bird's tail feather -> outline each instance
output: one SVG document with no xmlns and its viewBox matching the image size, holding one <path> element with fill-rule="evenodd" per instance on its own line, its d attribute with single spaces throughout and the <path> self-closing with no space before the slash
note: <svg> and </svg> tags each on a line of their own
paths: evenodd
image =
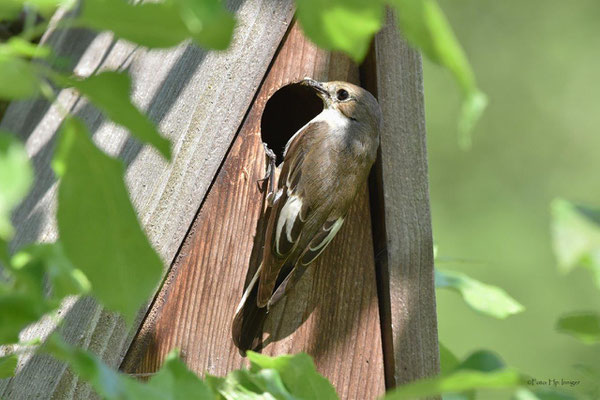
<svg viewBox="0 0 600 400">
<path fill-rule="evenodd" d="M 232 337 L 235 344 L 241 351 L 257 349 L 262 343 L 262 331 L 267 311 L 267 307 L 259 308 L 256 301 L 258 290 L 257 282 L 262 268 L 262 263 L 247 287 L 237 308 L 235 316 L 232 325 Z"/>
</svg>

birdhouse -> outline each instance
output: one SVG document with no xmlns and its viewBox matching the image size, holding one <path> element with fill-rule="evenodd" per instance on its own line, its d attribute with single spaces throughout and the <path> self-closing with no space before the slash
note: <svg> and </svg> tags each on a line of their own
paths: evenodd
<svg viewBox="0 0 600 400">
<path fill-rule="evenodd" d="M 344 55 L 319 49 L 306 38 L 293 18 L 291 2 L 247 1 L 236 11 L 241 22 L 231 50 L 215 57 L 191 46 L 176 48 L 167 54 L 142 54 L 132 61 L 131 69 L 139 89 L 133 97 L 148 107 L 149 116 L 172 138 L 174 153 L 171 167 L 158 163 L 155 155 L 125 146 L 119 154 L 129 163 L 128 182 L 145 182 L 129 184 L 133 200 L 152 242 L 168 265 L 163 284 L 131 332 L 98 305 L 78 302 L 69 312 L 83 321 L 75 331 L 109 363 L 129 373 L 151 373 L 159 369 L 169 351 L 177 347 L 189 368 L 199 374 L 223 375 L 248 363 L 231 338 L 231 326 L 237 304 L 261 260 L 268 207 L 264 182 L 267 164 L 263 142 L 275 151 L 280 162 L 285 144 L 299 128 L 320 113 L 324 105 L 314 92 L 297 83 L 307 76 L 319 81 L 342 80 L 362 86 L 378 97 L 384 117 L 380 151 L 367 185 L 362 187 L 339 233 L 286 297 L 270 309 L 264 324 L 261 351 L 269 355 L 305 352 L 314 358 L 317 370 L 331 381 L 342 399 L 372 399 L 384 393 L 387 388 L 433 374 L 438 370 L 431 227 L 429 211 L 422 80 L 420 56 L 404 42 L 393 25 L 393 16 L 388 14 L 387 25 L 375 38 L 370 54 L 362 65 L 357 65 Z M 49 393 L 81 393 L 76 379 L 55 369 L 52 376 L 56 383 Z M 43 376 L 41 362 L 31 362 L 29 373 Z M 59 47 L 67 48 L 80 39 L 60 37 Z M 30 105 L 12 113 L 21 117 L 36 108 Z M 81 110 L 82 118 L 93 121 L 95 110 Z M 97 126 L 101 140 L 117 140 L 109 134 Z M 34 136 L 37 128 L 20 126 Z M 85 52 L 79 55 L 84 61 L 93 57 Z M 116 63 L 111 52 L 108 63 Z M 95 67 L 78 64 L 77 69 Z M 155 93 L 150 99 L 143 93 Z"/>
<path fill-rule="evenodd" d="M 124 362 L 125 370 L 131 372 L 149 372 L 157 370 L 173 346 L 181 348 L 186 362 L 195 371 L 221 375 L 243 364 L 243 359 L 234 345 L 230 333 L 235 309 L 245 288 L 261 261 L 266 220 L 266 188 L 259 182 L 265 175 L 267 160 L 263 143 L 273 150 L 281 163 L 285 145 L 298 130 L 323 110 L 323 103 L 313 90 L 299 83 L 305 76 L 320 81 L 347 81 L 376 91 L 377 60 L 372 54 L 369 65 L 357 66 L 345 55 L 320 50 L 305 38 L 297 23 L 292 23 L 277 52 L 258 92 L 192 225 L 166 281 L 132 345 Z M 385 229 L 408 230 L 420 227 L 393 226 L 410 221 L 386 221 L 381 164 L 372 173 L 371 186 L 362 187 L 342 228 L 325 251 L 310 267 L 289 295 L 271 309 L 264 325 L 263 352 L 271 355 L 305 352 L 313 356 L 318 369 L 333 382 L 342 398 L 374 398 L 385 391 L 385 371 L 384 334 L 394 336 L 382 322 L 390 323 L 386 302 L 399 300 L 402 292 L 395 296 L 380 292 L 391 291 L 382 260 L 389 257 Z M 412 180 L 421 178 L 413 165 L 408 169 L 394 169 L 395 160 L 391 162 L 393 180 Z M 423 284 L 408 281 L 416 275 L 407 268 L 400 289 Z M 432 320 L 426 332 L 414 332 L 418 339 L 404 336 L 407 341 L 421 340 L 436 328 Z M 412 149 L 390 148 L 392 157 L 401 157 Z M 425 257 L 420 253 L 432 249 L 414 249 L 410 257 Z M 400 91 L 387 100 L 397 102 L 405 94 Z M 418 304 L 404 303 L 393 307 L 414 307 Z M 423 131 L 414 130 L 406 133 L 419 137 Z M 384 77 L 392 85 L 397 76 Z M 415 310 L 405 309 L 400 311 L 409 315 Z M 402 135 L 397 130 L 390 135 Z M 433 285 L 429 274 L 428 284 Z"/>
</svg>

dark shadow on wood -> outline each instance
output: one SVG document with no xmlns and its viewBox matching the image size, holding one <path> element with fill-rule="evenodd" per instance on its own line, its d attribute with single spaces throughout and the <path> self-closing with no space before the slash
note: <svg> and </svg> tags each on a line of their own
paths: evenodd
<svg viewBox="0 0 600 400">
<path fill-rule="evenodd" d="M 242 310 L 242 314 L 232 323 L 232 334 L 234 342 L 238 348 L 243 358 L 246 350 L 260 351 L 264 345 L 262 339 L 264 321 L 267 314 L 266 309 L 259 309 L 256 305 L 256 299 L 259 286 L 255 285 L 248 298 Z M 271 211 L 271 207 L 266 207 L 269 181 L 265 181 L 256 182 L 260 185 L 260 192 L 262 193 L 261 208 L 264 212 L 260 216 L 257 221 L 253 244 L 247 268 L 247 273 L 244 285 L 244 292 L 246 291 L 261 263 L 264 246 L 264 234 Z"/>
<path fill-rule="evenodd" d="M 40 225 L 30 220 L 35 207 L 40 199 L 45 195 L 49 187 L 46 183 L 55 181 L 47 178 L 54 176 L 50 165 L 55 143 L 54 134 L 31 159 L 31 163 L 34 170 L 34 183 L 31 190 L 24 200 L 14 209 L 12 216 L 13 223 L 16 228 L 15 237 L 11 250 L 15 250 L 15 242 L 20 244 L 32 242 L 38 237 Z M 87 29 L 74 28 L 67 30 L 56 30 L 51 32 L 45 42 L 55 50 L 53 57 L 47 61 L 62 72 L 70 73 L 97 35 L 98 34 Z M 50 109 L 50 103 L 42 97 L 19 102 L 12 102 L 7 110 L 6 114 L 10 114 L 13 107 L 22 108 L 29 108 L 28 118 L 2 119 L 1 128 L 14 134 L 23 142 L 27 141 L 35 129 Z M 26 234 L 21 227 L 21 222 L 28 219 Z"/>
<path fill-rule="evenodd" d="M 385 208 L 381 159 L 381 149 L 378 149 L 377 158 L 369 177 L 369 192 L 374 252 L 379 310 L 380 318 L 385 378 L 386 388 L 391 388 L 395 386 L 394 372 L 395 368 L 395 361 L 393 355 L 393 339 L 391 313 L 389 276 L 387 258 Z M 377 98 L 377 77 L 376 60 L 373 42 L 365 59 L 359 70 L 361 84 Z"/>
<path fill-rule="evenodd" d="M 177 61 L 166 78 L 163 81 L 150 102 L 146 112 L 149 118 L 158 125 L 165 117 L 175 103 L 177 99 L 193 77 L 194 73 L 203 62 L 208 52 L 194 45 L 189 45 Z M 127 167 L 134 161 L 144 145 L 133 137 L 129 135 L 124 145 L 119 153 L 119 159 L 120 157 Z"/>
</svg>

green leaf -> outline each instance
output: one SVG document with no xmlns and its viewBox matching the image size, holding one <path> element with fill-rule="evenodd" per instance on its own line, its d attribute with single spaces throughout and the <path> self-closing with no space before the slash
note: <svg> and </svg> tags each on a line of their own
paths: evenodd
<svg viewBox="0 0 600 400">
<path fill-rule="evenodd" d="M 52 306 L 43 295 L 44 287 L 44 270 L 39 263 L 28 263 L 17 267 L 9 260 L 6 266 L 0 288 L 0 344 L 17 343 L 20 331 L 43 316 L 47 312 L 51 310 Z"/>
<path fill-rule="evenodd" d="M 31 323 L 35 322 L 54 307 L 44 296 L 44 268 L 39 262 L 30 262 L 17 265 L 13 262 L 9 262 L 5 271 L 6 280 L 0 293 L 0 336 L 0 344 L 14 343 L 18 342 L 18 336 L 21 330 Z"/>
<path fill-rule="evenodd" d="M 441 342 L 439 343 L 440 357 L 440 364 L 441 374 L 449 374 L 454 371 L 460 366 L 460 362 L 456 356 L 445 346 Z M 447 393 L 442 396 L 443 400 L 474 400 L 474 391 L 469 391 L 462 393 Z"/>
<path fill-rule="evenodd" d="M 223 50 L 229 46 L 233 33 L 235 25 L 235 20 L 232 14 L 223 8 L 222 2 L 218 0 L 174 0 L 179 7 L 180 15 L 194 41 L 202 47 Z"/>
<path fill-rule="evenodd" d="M 58 359 L 67 362 L 72 370 L 82 379 L 90 383 L 94 390 L 105 399 L 142 399 L 138 395 L 145 395 L 147 400 L 159 400 L 160 396 L 152 396 L 152 391 L 146 390 L 142 384 L 110 368 L 90 352 L 70 346 L 61 339 L 57 334 L 53 334 L 44 345 L 43 350 L 51 354 Z"/>
<path fill-rule="evenodd" d="M 23 99 L 36 96 L 39 92 L 40 82 L 39 78 L 30 63 L 26 62 L 22 59 L 7 55 L 0 55 L 0 99 L 10 100 L 17 99 Z"/>
<path fill-rule="evenodd" d="M 10 215 L 13 209 L 24 197 L 28 192 L 33 180 L 33 171 L 28 157 L 24 147 L 19 141 L 10 134 L 0 130 L 0 240 L 7 241 L 13 236 L 13 229 L 10 219 Z M 2 80 L 0 71 L 0 81 Z"/>
<path fill-rule="evenodd" d="M 31 7 L 37 11 L 37 12 L 45 17 L 49 17 L 55 12 L 58 7 L 62 7 L 66 9 L 70 9 L 76 2 L 76 0 L 24 0 L 25 4 L 29 7 Z"/>
<path fill-rule="evenodd" d="M 49 310 L 45 302 L 41 301 L 36 296 L 32 296 L 28 293 L 14 292 L 0 295 L 0 324 L 0 344 L 4 344 L 17 343 L 19 339 L 18 336 L 21 330 L 30 324 L 37 321 L 40 318 Z"/>
<path fill-rule="evenodd" d="M 0 55 L 7 56 L 18 56 L 36 58 L 45 58 L 49 56 L 52 51 L 50 47 L 40 45 L 32 43 L 21 38 L 21 37 L 16 36 L 9 39 L 6 43 L 0 44 Z"/>
<path fill-rule="evenodd" d="M 600 343 L 600 314 L 592 312 L 580 312 L 561 317 L 556 324 L 556 330 L 559 332 L 571 335 L 586 344 L 593 344 Z"/>
<path fill-rule="evenodd" d="M 456 369 L 459 366 L 460 362 L 456 356 L 444 345 L 439 341 L 440 361 L 441 373 L 449 373 Z"/>
<path fill-rule="evenodd" d="M 16 343 L 21 330 L 30 324 L 37 321 L 46 313 L 57 307 L 63 297 L 69 294 L 76 294 L 85 292 L 89 284 L 81 272 L 75 269 L 65 257 L 59 244 L 36 244 L 21 250 L 6 264 L 7 283 L 0 292 L 0 343 Z M 53 294 L 51 298 L 44 297 L 46 275 L 52 284 Z"/>
<path fill-rule="evenodd" d="M 78 22 L 88 27 L 98 30 L 111 30 L 118 37 L 147 47 L 158 48 L 164 48 L 176 45 L 188 37 L 188 30 L 182 22 L 178 11 L 173 2 L 164 2 L 158 3 L 150 2 L 134 5 L 122 0 L 88 0 L 83 3 L 82 10 Z"/>
<path fill-rule="evenodd" d="M 0 238 L 0 268 L 4 267 L 8 267 L 10 263 L 10 258 L 8 250 L 8 245 L 6 241 L 1 238 L 1 235 Z"/>
<path fill-rule="evenodd" d="M 58 302 L 68 295 L 85 294 L 90 290 L 91 286 L 90 282 L 81 270 L 75 268 L 65 254 L 60 241 L 53 244 L 34 244 L 20 250 L 14 255 L 12 264 L 18 269 L 27 264 L 32 263 L 39 263 L 47 274 L 52 286 L 52 298 Z"/>
<path fill-rule="evenodd" d="M 464 148 L 469 148 L 471 141 L 469 134 L 478 119 L 481 115 L 487 104 L 486 96 L 478 89 L 474 74 L 465 54 L 454 34 L 443 12 L 435 0 L 391 0 L 391 4 L 397 9 L 398 22 L 405 36 L 411 43 L 419 48 L 432 61 L 445 67 L 453 74 L 463 93 L 463 104 L 459 124 L 459 144 Z"/>
<path fill-rule="evenodd" d="M 168 354 L 165 362 L 158 373 L 152 377 L 148 384 L 152 388 L 160 395 L 162 399 L 177 400 L 196 400 L 213 399 L 215 397 L 208 386 L 192 372 L 188 368 L 178 357 L 178 353 L 175 349 Z"/>
<path fill-rule="evenodd" d="M 288 392 L 278 371 L 271 369 L 264 369 L 259 371 L 252 376 L 253 382 L 265 392 L 271 394 L 276 400 L 295 400 L 299 398 Z"/>
<path fill-rule="evenodd" d="M 45 17 L 49 17 L 59 6 L 69 7 L 75 2 L 72 0 L 0 0 L 0 20 L 10 20 L 16 18 L 19 14 L 24 6 L 25 5 L 32 11 L 42 15 Z"/>
<path fill-rule="evenodd" d="M 247 370 L 241 369 L 229 373 L 226 378 L 221 378 L 210 376 L 206 378 L 208 384 L 214 392 L 229 400 L 256 400 L 260 399 L 269 400 L 294 400 L 299 399 L 290 394 L 284 385 L 278 372 L 272 369 L 264 369 L 253 373 Z"/>
<path fill-rule="evenodd" d="M 398 388 L 387 393 L 384 397 L 385 400 L 396 400 L 411 399 L 429 396 L 433 396 L 449 392 L 462 392 L 470 390 L 488 388 L 506 388 L 518 386 L 524 382 L 523 378 L 517 371 L 510 369 L 500 370 L 501 371 L 487 372 L 460 370 L 449 375 L 442 375 L 435 377 L 422 380 L 398 387 Z"/>
<path fill-rule="evenodd" d="M 14 265 L 14 261 L 8 272 L 14 279 L 12 280 L 14 293 L 19 293 L 27 295 L 34 300 L 43 301 L 44 283 L 44 270 L 41 264 L 34 262 L 20 266 Z"/>
<path fill-rule="evenodd" d="M 495 371 L 500 370 L 506 367 L 502 359 L 496 354 L 490 351 L 486 350 L 480 350 L 473 353 L 458 366 L 457 369 L 466 370 L 471 370 L 485 372 L 491 372 Z"/>
<path fill-rule="evenodd" d="M 130 102 L 131 81 L 127 74 L 113 71 L 107 71 L 82 80 L 60 78 L 56 76 L 58 82 L 66 85 L 73 86 L 88 98 L 112 120 L 125 127 L 142 142 L 153 145 L 169 161 L 171 156 L 170 142 L 161 136 L 153 123 Z"/>
<path fill-rule="evenodd" d="M 0 379 L 8 378 L 14 375 L 17 366 L 18 360 L 18 355 L 8 355 L 10 356 L 0 357 Z"/>
<path fill-rule="evenodd" d="M 329 381 L 318 373 L 311 358 L 307 354 L 303 353 L 295 355 L 284 355 L 276 357 L 270 357 L 254 352 L 248 351 L 247 356 L 251 363 L 250 372 L 257 373 L 263 369 L 269 369 L 277 371 L 281 378 L 283 384 L 290 394 L 299 399 L 338 399 L 337 395 L 334 388 Z"/>
<path fill-rule="evenodd" d="M 215 397 L 207 385 L 202 382 L 198 377 L 188 370 L 184 363 L 177 358 L 175 351 L 169 354 L 165 363 L 157 374 L 153 376 L 147 384 L 139 382 L 109 367 L 94 355 L 88 351 L 71 346 L 63 341 L 58 334 L 53 334 L 45 344 L 43 350 L 68 363 L 71 369 L 82 379 L 90 383 L 94 390 L 104 398 L 111 400 L 213 400 Z"/>
<path fill-rule="evenodd" d="M 116 36 L 147 47 L 158 48 L 164 48 L 173 46 L 186 39 L 191 38 L 200 45 L 220 49 L 226 48 L 230 42 L 233 31 L 234 21 L 233 16 L 223 8 L 222 3 L 217 0 L 180 0 L 166 1 L 158 3 L 150 2 L 134 5 L 121 0 L 86 0 L 78 22 L 84 25 L 97 30 L 112 30 Z"/>
<path fill-rule="evenodd" d="M 360 62 L 365 57 L 374 34 L 378 32 L 383 23 L 385 8 L 383 1 L 377 0 L 366 1 L 362 0 L 296 0 L 297 10 L 297 17 L 305 34 L 320 47 L 329 50 L 340 50 L 351 56 L 355 61 Z"/>
<path fill-rule="evenodd" d="M 18 16 L 21 10 L 22 6 L 22 0 L 4 0 L 0 2 L 0 20 L 11 20 Z"/>
<path fill-rule="evenodd" d="M 206 384 L 210 389 L 213 393 L 218 393 L 219 388 L 223 385 L 225 381 L 225 377 L 219 377 L 208 374 L 206 374 L 205 377 L 205 382 Z"/>
<path fill-rule="evenodd" d="M 559 198 L 552 201 L 551 206 L 553 247 L 560 272 L 567 273 L 578 266 L 589 268 L 594 273 L 596 285 L 600 288 L 600 210 L 594 209 L 581 205 L 577 205 Z"/>
<path fill-rule="evenodd" d="M 523 311 L 524 307 L 506 293 L 504 290 L 497 287 L 485 284 L 458 272 L 436 269 L 435 272 L 435 283 L 437 288 L 445 288 L 454 290 L 460 293 L 463 297 L 466 303 L 475 310 L 479 312 L 496 318 L 503 319 L 509 316 Z"/>
<path fill-rule="evenodd" d="M 461 149 L 466 150 L 470 149 L 472 145 L 472 139 L 471 132 L 483 113 L 488 103 L 487 97 L 484 93 L 477 89 L 475 89 L 467 92 L 464 96 L 459 119 L 458 131 L 459 133 L 459 145 Z"/>
<path fill-rule="evenodd" d="M 440 357 L 441 371 L 442 375 L 448 375 L 459 370 L 465 370 L 485 372 L 490 372 L 499 370 L 505 367 L 504 362 L 495 353 L 485 350 L 480 350 L 473 353 L 463 361 L 461 362 L 444 346 L 440 342 Z M 459 393 L 444 393 L 443 400 L 472 400 L 476 398 L 474 389 Z"/>
<path fill-rule="evenodd" d="M 139 224 L 124 183 L 124 169 L 122 163 L 104 154 L 92 143 L 87 130 L 79 120 L 69 118 L 64 124 L 53 163 L 54 170 L 61 178 L 58 195 L 57 221 L 64 252 L 74 265 L 83 271 L 91 283 L 93 293 L 107 308 L 121 312 L 130 322 L 140 307 L 151 295 L 159 282 L 162 270 L 162 262 L 149 243 Z"/>
</svg>

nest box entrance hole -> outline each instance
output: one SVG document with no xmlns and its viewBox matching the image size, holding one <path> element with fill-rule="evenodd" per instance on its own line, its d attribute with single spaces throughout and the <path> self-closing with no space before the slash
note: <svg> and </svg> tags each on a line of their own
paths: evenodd
<svg viewBox="0 0 600 400">
<path fill-rule="evenodd" d="M 285 147 L 290 138 L 302 127 L 320 113 L 323 109 L 323 102 L 312 88 L 298 83 L 292 83 L 282 87 L 275 92 L 266 103 L 261 120 L 261 133 L 262 141 L 267 144 L 269 148 L 273 150 L 277 157 L 277 165 L 283 161 L 283 154 Z"/>
</svg>

